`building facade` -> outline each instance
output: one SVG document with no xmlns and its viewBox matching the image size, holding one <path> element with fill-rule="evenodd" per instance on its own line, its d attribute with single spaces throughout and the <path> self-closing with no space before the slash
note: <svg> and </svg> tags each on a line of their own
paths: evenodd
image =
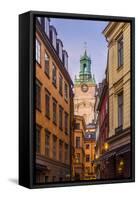
<svg viewBox="0 0 138 200">
<path fill-rule="evenodd" d="M 105 78 L 99 85 L 98 91 L 97 95 L 95 108 L 96 108 L 95 112 L 98 113 L 98 117 L 96 119 L 96 130 L 98 135 L 97 136 L 95 150 L 95 171 L 97 179 L 104 179 L 108 173 L 108 169 L 105 167 L 105 163 L 106 161 L 105 156 L 104 156 L 108 147 L 107 141 L 108 137 L 109 130 L 108 113 L 109 113 L 108 106 L 108 85 L 107 78 Z"/>
<path fill-rule="evenodd" d="M 63 44 L 61 40 L 57 38 L 57 32 L 54 26 L 50 25 L 50 19 L 43 17 L 38 17 L 36 20 L 36 43 L 35 47 L 36 59 L 36 102 L 35 100 L 36 108 L 36 165 L 35 167 L 36 183 L 42 183 L 60 181 L 64 181 L 70 179 L 71 173 L 71 165 L 70 154 L 71 138 L 73 114 L 73 94 L 72 89 L 73 83 L 69 75 L 68 70 L 68 57 L 67 53 L 63 48 Z"/>
<path fill-rule="evenodd" d="M 130 63 L 131 49 L 130 38 L 131 28 L 130 23 L 120 22 L 110 22 L 104 30 L 103 33 L 105 36 L 108 43 L 108 49 L 109 53 L 108 58 L 108 64 L 109 86 L 109 136 L 107 140 L 108 146 L 107 152 L 105 155 L 106 160 L 105 167 L 108 168 L 108 176 L 104 178 L 110 178 L 114 179 L 121 178 L 129 178 L 131 174 L 131 108 L 130 103 L 131 93 L 130 89 L 131 85 L 131 72 Z"/>
<path fill-rule="evenodd" d="M 73 132 L 72 134 L 73 138 L 73 146 L 72 163 L 72 180 L 83 180 L 84 178 L 84 173 L 85 167 L 84 163 L 85 161 L 85 157 L 84 140 L 86 127 L 84 119 L 82 116 L 77 116 L 79 115 L 75 116 L 74 115 Z"/>
</svg>

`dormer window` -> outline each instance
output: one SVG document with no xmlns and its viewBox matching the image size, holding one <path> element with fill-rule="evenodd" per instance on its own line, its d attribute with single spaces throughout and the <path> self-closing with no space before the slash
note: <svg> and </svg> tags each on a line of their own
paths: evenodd
<svg viewBox="0 0 138 200">
<path fill-rule="evenodd" d="M 57 34 L 56 30 L 54 26 L 50 26 L 50 39 L 52 43 L 52 44 L 56 50 L 56 45 L 57 47 L 56 42 L 57 38 Z"/>
<path fill-rule="evenodd" d="M 48 37 L 49 37 L 49 18 L 45 18 L 44 21 L 44 30 Z"/>
<path fill-rule="evenodd" d="M 60 58 L 62 61 L 62 53 L 63 45 L 61 40 L 57 39 L 57 51 Z"/>
<path fill-rule="evenodd" d="M 68 55 L 66 51 L 64 49 L 63 52 L 63 63 L 66 69 L 68 70 Z"/>
<path fill-rule="evenodd" d="M 41 25 L 41 17 L 37 17 L 38 20 Z"/>
</svg>

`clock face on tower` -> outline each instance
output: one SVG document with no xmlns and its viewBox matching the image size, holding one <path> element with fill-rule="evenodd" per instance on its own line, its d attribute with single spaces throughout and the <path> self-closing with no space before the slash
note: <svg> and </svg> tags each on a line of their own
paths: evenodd
<svg viewBox="0 0 138 200">
<path fill-rule="evenodd" d="M 82 92 L 87 92 L 88 91 L 88 87 L 87 84 L 82 84 L 81 88 Z"/>
</svg>

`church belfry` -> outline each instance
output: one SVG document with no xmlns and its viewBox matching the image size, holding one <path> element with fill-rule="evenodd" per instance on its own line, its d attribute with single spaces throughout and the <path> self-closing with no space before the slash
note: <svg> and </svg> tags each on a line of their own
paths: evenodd
<svg viewBox="0 0 138 200">
<path fill-rule="evenodd" d="M 92 121 L 94 118 L 94 111 L 95 97 L 95 93 L 96 83 L 94 75 L 92 75 L 91 70 L 91 58 L 87 55 L 87 51 L 86 48 L 83 54 L 80 58 L 80 69 L 78 77 L 75 76 L 74 87 L 74 107 L 75 115 L 79 115 L 84 117 L 86 124 L 86 125 L 92 123 Z"/>
<path fill-rule="evenodd" d="M 94 83 L 95 85 L 95 78 L 96 77 L 92 76 L 91 71 L 91 60 L 89 56 L 88 57 L 87 52 L 85 49 L 84 54 L 85 55 L 81 56 L 80 61 L 80 68 L 79 77 L 77 78 L 75 78 L 75 84 L 79 84 L 83 82 L 90 83 Z"/>
</svg>

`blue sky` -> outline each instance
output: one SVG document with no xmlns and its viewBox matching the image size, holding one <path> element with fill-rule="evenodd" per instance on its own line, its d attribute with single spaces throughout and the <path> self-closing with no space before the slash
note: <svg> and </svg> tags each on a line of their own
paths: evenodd
<svg viewBox="0 0 138 200">
<path fill-rule="evenodd" d="M 102 33 L 108 22 L 100 21 L 81 20 L 71 19 L 57 19 L 51 18 L 51 24 L 54 25 L 57 30 L 58 36 L 58 38 L 62 40 L 64 47 L 67 51 L 69 56 L 69 72 L 71 76 L 73 81 L 74 81 L 74 77 L 79 74 L 80 64 L 80 56 L 83 55 L 84 51 L 84 44 L 86 41 L 87 45 L 87 54 L 91 57 L 92 65 L 91 63 L 91 68 L 92 74 L 95 74 L 96 81 L 97 83 L 101 81 L 104 77 L 107 60 L 107 43 L 103 34 Z"/>
</svg>

